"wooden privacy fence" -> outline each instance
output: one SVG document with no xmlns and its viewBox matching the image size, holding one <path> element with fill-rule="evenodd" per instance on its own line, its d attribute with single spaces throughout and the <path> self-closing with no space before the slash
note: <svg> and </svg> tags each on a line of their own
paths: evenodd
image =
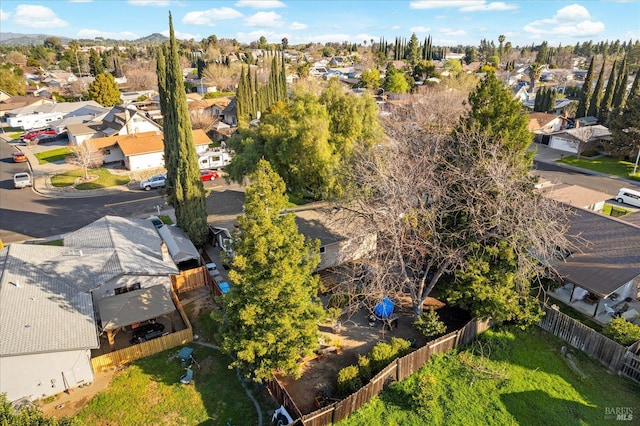
<svg viewBox="0 0 640 426">
<path fill-rule="evenodd" d="M 187 316 L 179 302 L 174 292 L 171 292 L 172 299 L 177 309 L 187 328 L 167 335 L 122 349 L 95 357 L 91 359 L 91 363 L 94 374 L 95 373 L 143 358 L 193 341 L 193 331 Z"/>
<path fill-rule="evenodd" d="M 574 347 L 597 359 L 610 370 L 626 376 L 640 383 L 640 358 L 629 349 L 557 310 L 544 305 L 545 315 L 538 325 L 543 329 L 562 339 Z"/>
<path fill-rule="evenodd" d="M 211 278 L 205 266 L 204 266 L 183 271 L 178 275 L 172 275 L 171 277 L 172 287 L 177 294 L 180 294 L 206 286 L 207 284 L 211 282 Z"/>
<path fill-rule="evenodd" d="M 435 354 L 443 353 L 460 346 L 470 343 L 480 333 L 489 328 L 490 321 L 477 319 L 469 322 L 462 328 L 429 342 L 423 347 L 401 358 L 395 360 L 372 378 L 365 386 L 342 400 L 305 415 L 301 416 L 299 410 L 285 389 L 274 379 L 269 388 L 278 402 L 284 406 L 298 425 L 311 426 L 323 426 L 337 423 L 350 415 L 367 403 L 381 392 L 388 381 L 399 381 L 416 372 Z M 272 390 L 272 386 L 278 388 Z"/>
</svg>

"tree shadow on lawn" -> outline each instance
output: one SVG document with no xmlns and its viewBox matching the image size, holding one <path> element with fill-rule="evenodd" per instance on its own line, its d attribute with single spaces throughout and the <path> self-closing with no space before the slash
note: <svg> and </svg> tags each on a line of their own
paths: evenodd
<svg viewBox="0 0 640 426">
<path fill-rule="evenodd" d="M 540 390 L 527 391 L 501 394 L 500 398 L 506 409 L 513 417 L 518 425 L 535 425 L 556 424 L 561 421 L 564 426 L 591 424 L 602 424 L 606 420 L 604 408 L 593 407 L 574 401 L 555 398 Z"/>
<path fill-rule="evenodd" d="M 215 349 L 192 344 L 184 345 L 194 349 L 193 355 L 194 361 L 191 367 L 193 371 L 193 378 L 190 384 L 180 384 L 180 379 L 186 372 L 186 368 L 182 366 L 178 357 L 178 353 L 181 347 L 172 349 L 136 362 L 143 371 L 150 376 L 150 380 L 169 386 L 171 393 L 179 400 L 175 400 L 176 411 L 186 418 L 192 420 L 196 419 L 190 416 L 198 410 L 197 405 L 201 400 L 209 420 L 197 423 L 203 425 L 224 425 L 228 423 L 236 425 L 253 425 L 257 423 L 257 413 L 253 404 L 247 396 L 238 379 L 235 369 L 229 369 L 228 366 L 231 361 L 225 354 Z M 259 402 L 264 420 L 275 406 L 270 400 L 265 388 L 253 383 L 246 383 L 248 387 Z M 183 400 L 179 399 L 182 394 Z"/>
</svg>

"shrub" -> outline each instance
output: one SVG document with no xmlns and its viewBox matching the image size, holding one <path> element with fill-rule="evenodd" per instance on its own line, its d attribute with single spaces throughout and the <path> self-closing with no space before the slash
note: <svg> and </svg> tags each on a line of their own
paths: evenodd
<svg viewBox="0 0 640 426">
<path fill-rule="evenodd" d="M 639 340 L 640 340 L 640 326 L 637 325 L 628 321 L 622 317 L 614 318 L 602 330 L 603 334 L 623 345 L 628 346 Z"/>
<path fill-rule="evenodd" d="M 357 366 L 353 365 L 352 366 L 348 366 L 342 369 L 338 372 L 337 383 L 337 388 L 339 395 L 346 396 L 356 391 L 362 387 L 362 381 L 359 374 L 359 370 Z"/>
<path fill-rule="evenodd" d="M 360 376 L 363 382 L 371 379 L 373 375 L 372 372 L 371 364 L 370 360 L 367 356 L 363 356 L 359 355 L 358 358 L 358 367 Z"/>
<path fill-rule="evenodd" d="M 374 346 L 369 354 L 370 362 L 371 360 L 372 373 L 375 374 L 380 371 L 390 363 L 394 359 L 407 353 L 410 351 L 410 342 L 404 339 L 398 338 L 392 338 L 390 343 L 380 342 Z"/>
<path fill-rule="evenodd" d="M 432 337 L 446 332 L 446 326 L 444 322 L 440 320 L 438 313 L 431 307 L 426 311 L 424 311 L 421 315 L 413 324 L 415 328 L 421 332 L 427 337 Z"/>
</svg>

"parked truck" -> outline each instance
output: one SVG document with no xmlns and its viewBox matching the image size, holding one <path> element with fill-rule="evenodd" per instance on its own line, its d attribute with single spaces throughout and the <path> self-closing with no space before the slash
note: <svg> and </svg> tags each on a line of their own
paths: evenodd
<svg viewBox="0 0 640 426">
<path fill-rule="evenodd" d="M 203 153 L 199 155 L 198 162 L 200 169 L 221 169 L 230 163 L 232 158 L 230 154 L 225 150 L 211 150 Z"/>
</svg>

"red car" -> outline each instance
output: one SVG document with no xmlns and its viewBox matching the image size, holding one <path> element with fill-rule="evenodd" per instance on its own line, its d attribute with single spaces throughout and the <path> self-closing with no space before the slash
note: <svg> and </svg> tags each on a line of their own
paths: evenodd
<svg viewBox="0 0 640 426">
<path fill-rule="evenodd" d="M 20 162 L 24 162 L 28 161 L 26 155 L 22 152 L 14 152 L 12 155 L 13 162 L 19 163 Z"/>
<path fill-rule="evenodd" d="M 201 180 L 204 181 L 212 181 L 218 178 L 219 178 L 219 173 L 215 171 L 211 170 L 201 170 Z"/>
<path fill-rule="evenodd" d="M 54 137 L 57 135 L 56 131 L 52 129 L 43 129 L 39 130 L 33 130 L 23 135 L 21 139 L 24 141 L 29 141 L 35 139 L 42 139 Z"/>
</svg>

